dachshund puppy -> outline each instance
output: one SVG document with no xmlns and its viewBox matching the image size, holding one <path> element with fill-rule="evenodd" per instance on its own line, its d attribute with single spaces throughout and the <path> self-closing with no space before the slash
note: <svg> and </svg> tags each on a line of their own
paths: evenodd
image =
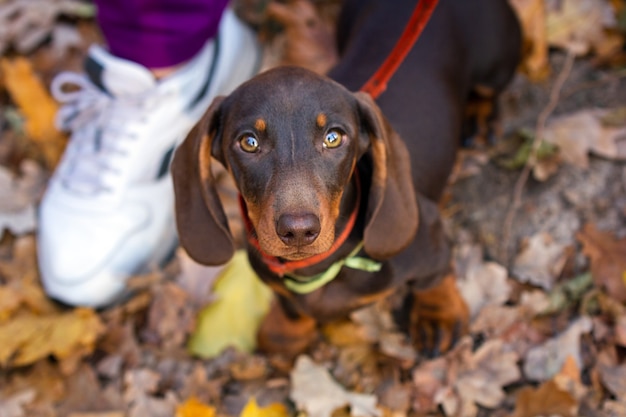
<svg viewBox="0 0 626 417">
<path fill-rule="evenodd" d="M 197 262 L 213 266 L 227 262 L 236 250 L 211 174 L 211 158 L 215 158 L 232 174 L 240 194 L 241 208 L 247 230 L 249 259 L 258 276 L 276 292 L 276 301 L 260 329 L 259 340 L 261 349 L 293 355 L 305 349 L 315 337 L 316 324 L 332 320 L 388 295 L 402 285 L 408 285 L 414 296 L 409 318 L 411 335 L 430 334 L 429 349 L 446 349 L 468 322 L 467 308 L 456 288 L 450 262 L 450 245 L 443 232 L 437 204 L 454 163 L 460 141 L 467 98 L 479 91 L 495 99 L 511 78 L 519 61 L 521 37 L 518 22 L 506 0 L 441 0 L 422 35 L 377 101 L 358 90 L 377 69 L 392 49 L 414 7 L 416 1 L 346 0 L 338 22 L 338 44 L 341 60 L 326 77 L 298 67 L 280 67 L 264 72 L 243 84 L 227 97 L 217 97 L 174 155 L 172 170 L 176 196 L 177 223 L 181 244 Z"/>
</svg>

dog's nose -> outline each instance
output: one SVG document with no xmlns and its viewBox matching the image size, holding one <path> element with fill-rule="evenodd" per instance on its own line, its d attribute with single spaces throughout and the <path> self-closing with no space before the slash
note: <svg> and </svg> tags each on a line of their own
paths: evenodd
<svg viewBox="0 0 626 417">
<path fill-rule="evenodd" d="M 276 227 L 276 231 L 281 240 L 287 245 L 292 246 L 304 246 L 309 245 L 315 241 L 319 234 L 321 228 L 319 219 L 315 214 L 308 213 L 303 215 L 283 214 L 279 217 Z"/>
</svg>

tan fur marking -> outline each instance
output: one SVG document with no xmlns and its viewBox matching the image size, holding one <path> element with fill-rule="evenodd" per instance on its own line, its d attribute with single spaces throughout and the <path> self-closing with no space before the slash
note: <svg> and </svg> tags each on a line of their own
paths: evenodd
<svg viewBox="0 0 626 417">
<path fill-rule="evenodd" d="M 321 128 L 323 128 L 326 126 L 327 120 L 327 116 L 323 113 L 319 113 L 316 119 L 317 126 Z"/>
<path fill-rule="evenodd" d="M 255 129 L 256 129 L 261 132 L 265 131 L 266 127 L 267 127 L 266 124 L 265 120 L 264 120 L 260 118 L 255 121 Z"/>
</svg>

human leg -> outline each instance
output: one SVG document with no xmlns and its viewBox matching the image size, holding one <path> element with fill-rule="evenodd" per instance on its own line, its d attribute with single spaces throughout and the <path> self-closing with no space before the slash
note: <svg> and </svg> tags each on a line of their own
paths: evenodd
<svg viewBox="0 0 626 417">
<path fill-rule="evenodd" d="M 60 74 L 53 83 L 52 92 L 64 105 L 58 115 L 58 124 L 72 133 L 67 149 L 50 182 L 41 204 L 38 238 L 38 254 L 42 282 L 49 295 L 70 304 L 100 306 L 113 302 L 124 290 L 126 279 L 164 259 L 176 246 L 173 212 L 173 192 L 168 166 L 174 148 L 201 115 L 215 95 L 227 93 L 256 71 L 259 52 L 254 35 L 228 9 L 220 20 L 219 28 L 202 32 L 210 38 L 203 39 L 199 50 L 176 55 L 177 40 L 164 41 L 164 35 L 154 36 L 150 42 L 145 35 L 135 35 L 135 43 L 148 42 L 154 54 L 138 51 L 135 57 L 122 58 L 100 46 L 91 46 L 85 64 L 86 74 Z M 123 41 L 111 24 L 124 25 L 122 18 L 114 19 L 106 8 L 118 2 L 101 1 L 103 32 L 109 47 L 118 48 Z M 159 80 L 147 65 L 176 66 L 176 70 Z M 192 11 L 193 7 L 179 9 L 183 3 L 199 4 L 199 0 L 158 0 L 154 4 L 170 3 L 172 9 Z M 140 8 L 148 4 L 147 0 L 120 1 L 127 13 L 132 3 L 143 13 L 153 13 Z M 81 89 L 68 93 L 63 87 L 67 84 L 77 84 Z M 141 32 L 140 25 L 145 23 L 129 24 L 128 30 Z M 146 34 L 168 28 L 153 24 Z M 170 35 L 177 39 L 183 35 L 171 29 Z M 225 1 L 214 0 L 216 8 Z M 174 13 L 169 19 L 183 18 Z M 156 60 L 136 62 L 145 58 Z M 164 5 L 162 11 L 171 10 Z"/>
</svg>

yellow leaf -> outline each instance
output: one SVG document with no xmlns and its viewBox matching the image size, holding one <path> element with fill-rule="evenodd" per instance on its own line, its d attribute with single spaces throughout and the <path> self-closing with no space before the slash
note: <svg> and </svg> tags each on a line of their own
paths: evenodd
<svg viewBox="0 0 626 417">
<path fill-rule="evenodd" d="M 239 417 L 287 417 L 288 413 L 287 409 L 283 404 L 279 403 L 274 403 L 269 405 L 265 407 L 259 407 L 254 397 L 251 397 L 248 402 L 242 411 Z"/>
<path fill-rule="evenodd" d="M 12 315 L 20 306 L 22 302 L 22 299 L 19 293 L 14 289 L 10 287 L 4 286 L 0 286 L 0 323 L 4 321 Z"/>
<path fill-rule="evenodd" d="M 103 326 L 98 316 L 93 310 L 85 308 L 79 308 L 67 313 L 40 316 L 26 312 L 16 315 L 7 322 L 0 325 L 0 364 L 18 366 L 28 365 L 48 356 L 52 355 L 59 359 L 64 359 L 78 352 L 86 354 L 93 350 L 96 340 L 103 330 Z"/>
<path fill-rule="evenodd" d="M 524 49 L 524 56 L 521 64 L 521 68 L 532 80 L 537 81 L 543 80 L 550 74 L 550 69 L 548 57 L 548 49 L 546 25 L 546 13 L 544 0 L 510 0 L 511 3 L 518 16 L 522 26 Z"/>
<path fill-rule="evenodd" d="M 206 405 L 194 397 L 191 397 L 182 404 L 176 407 L 176 413 L 175 417 L 214 417 L 216 413 L 215 409 L 213 407 Z"/>
<path fill-rule="evenodd" d="M 58 131 L 54 125 L 54 121 L 58 106 L 50 95 L 42 82 L 35 74 L 31 64 L 26 58 L 20 57 L 13 59 L 1 59 L 0 64 L 4 77 L 4 83 L 12 99 L 26 119 L 26 134 L 40 146 L 49 166 L 54 167 L 58 161 L 66 143 L 65 135 Z"/>
<path fill-rule="evenodd" d="M 189 345 L 190 352 L 204 358 L 216 356 L 225 348 L 232 346 L 244 352 L 252 352 L 256 346 L 256 334 L 262 320 L 267 313 L 272 296 L 271 290 L 263 284 L 249 265 L 246 252 L 240 249 L 218 277 L 214 290 L 217 300 L 206 306 L 199 314 L 197 327 L 191 337 Z"/>
</svg>

